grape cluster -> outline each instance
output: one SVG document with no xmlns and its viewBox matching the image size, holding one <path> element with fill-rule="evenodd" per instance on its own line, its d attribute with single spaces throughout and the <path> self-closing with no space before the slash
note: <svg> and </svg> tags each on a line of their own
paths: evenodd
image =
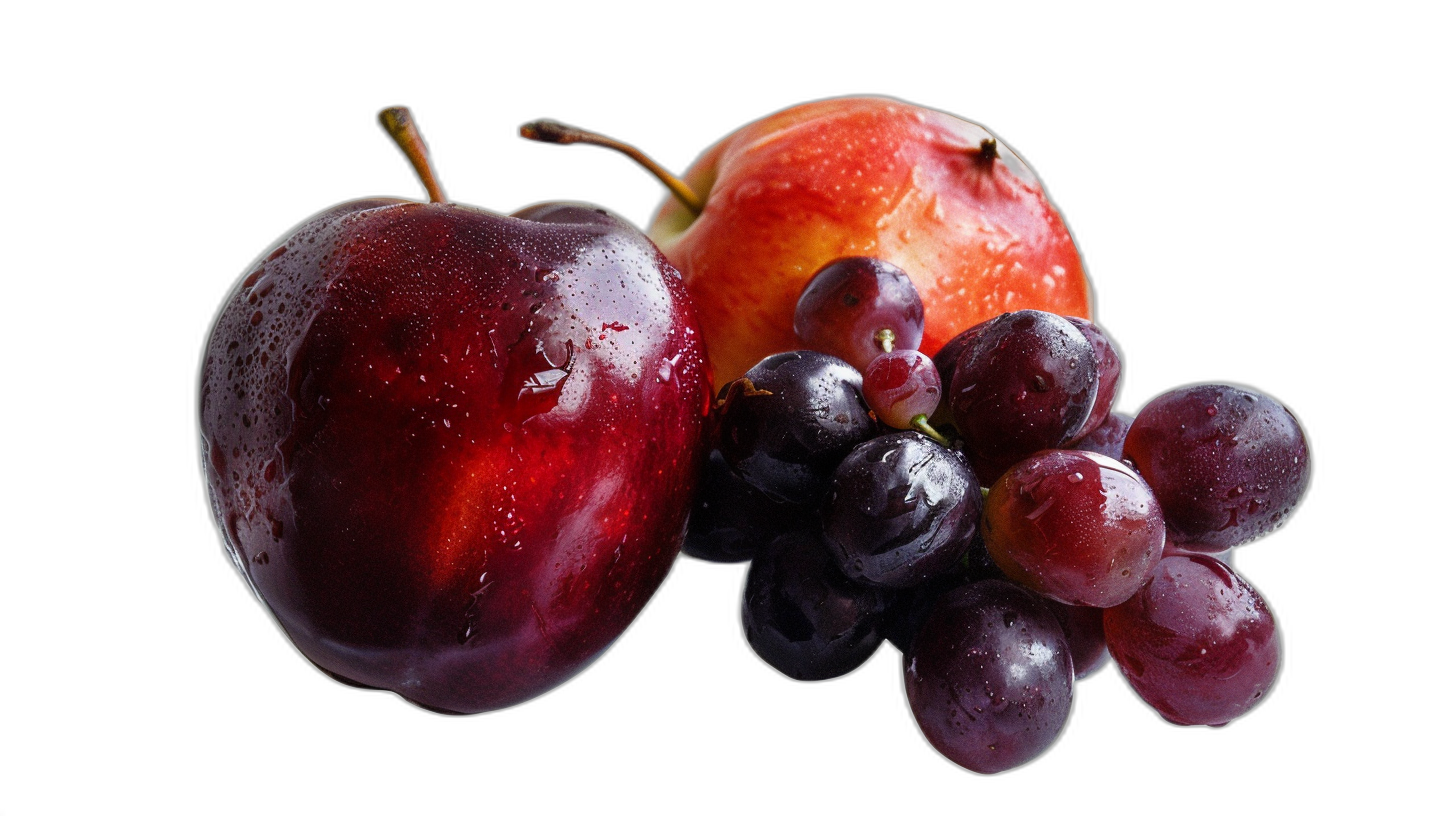
<svg viewBox="0 0 1456 816">
<path fill-rule="evenodd" d="M 1283 525 L 1307 488 L 1311 466 L 1305 436 L 1293 414 L 1269 396 L 1226 384 L 1178 388 L 1154 399 L 1134 417 L 1111 411 L 1121 373 L 1121 356 L 1105 332 L 1087 320 L 1035 311 L 1007 313 L 961 332 L 931 359 L 917 350 L 924 329 L 924 308 L 907 274 L 885 261 L 855 257 L 828 263 L 806 286 L 793 319 L 803 350 L 769 356 L 719 392 L 712 456 L 689 523 L 684 552 L 710 561 L 750 561 L 741 614 L 748 642 L 763 661 L 796 680 L 819 680 L 843 675 L 865 662 L 886 638 L 902 651 L 906 694 L 915 719 L 929 742 L 948 758 L 978 773 L 997 773 L 1031 760 L 1054 742 L 1070 714 L 1074 683 L 1112 658 L 1137 693 L 1164 718 L 1179 725 L 1222 725 L 1250 710 L 1272 686 L 1281 658 L 1274 620 L 1260 594 L 1230 566 L 1227 552 Z"/>
</svg>

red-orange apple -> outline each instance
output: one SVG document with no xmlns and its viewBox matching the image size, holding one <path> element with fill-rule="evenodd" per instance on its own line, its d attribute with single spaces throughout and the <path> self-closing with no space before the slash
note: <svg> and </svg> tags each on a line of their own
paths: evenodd
<svg viewBox="0 0 1456 816">
<path fill-rule="evenodd" d="M 931 355 L 960 331 L 1003 312 L 1029 308 L 1089 318 L 1090 290 L 1074 240 L 1029 166 L 990 132 L 971 121 L 888 98 L 837 98 L 802 104 L 746 125 L 704 152 L 682 178 L 704 203 L 700 215 L 671 197 L 652 220 L 647 232 L 684 276 L 705 334 L 716 383 L 737 377 L 766 355 L 800 346 L 793 332 L 794 305 L 808 280 L 826 262 L 847 255 L 871 255 L 900 266 L 911 276 L 925 304 L 926 325 L 921 350 Z"/>
</svg>

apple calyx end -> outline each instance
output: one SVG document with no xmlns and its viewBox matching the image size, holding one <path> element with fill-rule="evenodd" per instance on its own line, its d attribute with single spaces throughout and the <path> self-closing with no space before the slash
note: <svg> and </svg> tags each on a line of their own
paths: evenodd
<svg viewBox="0 0 1456 816">
<path fill-rule="evenodd" d="M 977 163 L 986 166 L 993 164 L 999 156 L 999 150 L 996 138 L 987 138 L 982 140 L 979 146 L 976 158 Z"/>
</svg>

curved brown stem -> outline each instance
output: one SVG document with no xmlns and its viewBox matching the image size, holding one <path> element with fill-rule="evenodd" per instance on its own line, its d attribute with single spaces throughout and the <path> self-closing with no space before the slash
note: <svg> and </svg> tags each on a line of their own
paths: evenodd
<svg viewBox="0 0 1456 816">
<path fill-rule="evenodd" d="M 525 138 L 542 142 L 560 144 L 585 143 L 609 148 L 627 156 L 654 175 L 681 203 L 695 215 L 701 214 L 704 204 L 694 191 L 683 181 L 634 146 L 607 136 L 549 119 L 543 119 L 523 124 L 520 129 L 520 135 Z"/>
</svg>

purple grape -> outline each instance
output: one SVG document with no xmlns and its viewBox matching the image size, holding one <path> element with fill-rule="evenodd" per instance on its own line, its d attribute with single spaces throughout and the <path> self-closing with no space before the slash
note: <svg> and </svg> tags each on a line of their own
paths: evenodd
<svg viewBox="0 0 1456 816">
<path fill-rule="evenodd" d="M 1297 419 L 1277 399 L 1232 385 L 1214 384 L 1185 387 L 1160 395 L 1141 410 L 1128 431 L 1123 452 L 1152 487 L 1165 516 L 1170 541 L 1184 549 L 1215 553 L 1274 531 L 1286 521 L 1309 485 L 1310 469 L 1306 439 Z"/>
<path fill-rule="evenodd" d="M 995 773 L 1019 766 L 1045 751 L 1061 732 L 1070 713 L 1073 696 L 1073 663 L 1063 629 L 1046 605 L 1026 590 L 1004 581 L 988 580 L 951 590 L 936 605 L 903 657 L 906 691 L 911 709 L 924 735 L 938 751 L 956 763 L 979 773 Z"/>
<path fill-rule="evenodd" d="M 854 446 L 874 436 L 877 429 L 860 394 L 861 374 L 842 360 L 813 351 L 795 351 L 769 356 L 723 389 L 719 444 L 726 461 L 744 480 L 774 500 L 805 504 L 821 499 L 835 467 Z"/>
<path fill-rule="evenodd" d="M 837 570 L 823 541 L 813 533 L 800 531 L 780 536 L 752 560 L 746 582 L 741 616 L 748 644 L 763 660 L 787 676 L 800 680 L 820 680 L 844 675 L 868 660 L 883 640 L 879 620 L 887 601 L 883 591 L 851 582 Z"/>
<path fill-rule="evenodd" d="M 972 454 L 979 477 L 994 476 L 1034 452 L 1065 445 L 1086 421 L 1097 396 L 1097 360 L 1092 344 L 1069 321 L 1050 313 L 1026 310 L 996 317 L 959 356 L 948 393 L 954 423 Z"/>
<path fill-rule="evenodd" d="M 866 257 L 844 257 L 826 264 L 808 282 L 796 306 L 794 317 L 794 331 L 807 348 L 840 357 L 862 372 L 884 351 L 879 332 L 886 330 L 892 333 L 894 349 L 918 350 L 924 332 L 924 310 L 920 296 L 909 276 L 897 266 L 878 259 Z"/>
<path fill-rule="evenodd" d="M 1170 555 L 1161 561 L 1147 584 L 1128 602 L 1105 611 L 1104 624 L 1109 651 L 1136 692 L 1167 720 L 1180 725 L 1222 725 L 1245 713 L 1263 699 L 1277 677 L 1281 649 L 1274 620 L 1260 594 L 1229 567 L 1209 555 Z"/>
<path fill-rule="evenodd" d="M 961 455 L 914 431 L 873 438 L 853 449 L 834 472 L 831 489 L 821 511 L 825 539 L 841 570 L 851 579 L 876 586 L 899 588 L 913 586 L 953 567 L 965 555 L 980 519 L 982 499 L 978 482 Z"/>
</svg>

